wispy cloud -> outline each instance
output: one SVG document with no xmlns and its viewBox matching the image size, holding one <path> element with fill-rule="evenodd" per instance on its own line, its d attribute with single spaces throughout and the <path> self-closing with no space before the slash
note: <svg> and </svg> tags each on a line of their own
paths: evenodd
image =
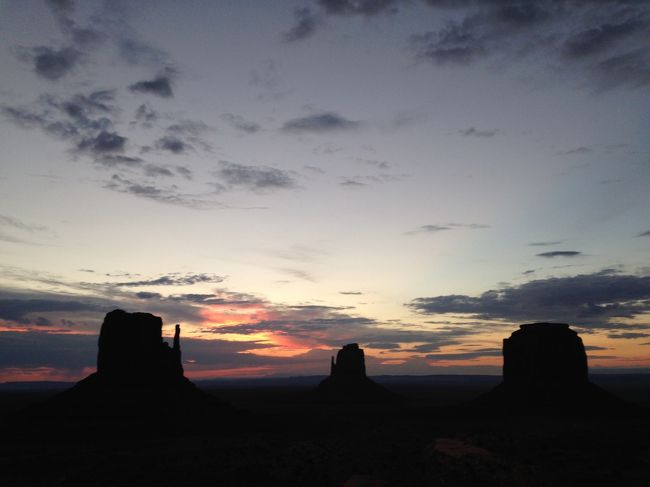
<svg viewBox="0 0 650 487">
<path fill-rule="evenodd" d="M 112 285 L 123 287 L 161 286 L 186 286 L 201 283 L 219 283 L 224 281 L 226 277 L 213 274 L 208 274 L 204 273 L 198 274 L 185 274 L 173 273 L 154 278 L 142 280 L 109 283 Z"/>
<path fill-rule="evenodd" d="M 413 230 L 404 233 L 404 235 L 414 235 L 431 233 L 435 233 L 457 229 L 486 229 L 491 227 L 489 225 L 472 223 L 471 224 L 451 223 L 444 224 L 433 224 L 423 225 Z"/>
<path fill-rule="evenodd" d="M 539 253 L 535 256 L 547 258 L 564 257 L 570 257 L 568 258 L 576 257 L 584 255 L 581 251 L 549 251 L 547 252 Z"/>
<path fill-rule="evenodd" d="M 292 189 L 298 187 L 297 183 L 289 171 L 267 166 L 255 166 L 226 161 L 219 161 L 217 170 L 212 173 L 218 178 L 217 189 L 219 191 L 231 189 L 245 189 L 260 192 L 264 192 L 283 189 Z"/>
<path fill-rule="evenodd" d="M 362 124 L 358 121 L 352 121 L 334 112 L 324 112 L 292 119 L 284 123 L 282 130 L 289 133 L 317 133 L 342 131 L 358 129 Z"/>
<path fill-rule="evenodd" d="M 465 137 L 472 137 L 487 138 L 494 137 L 502 132 L 498 129 L 478 129 L 474 127 L 470 127 L 466 129 L 459 130 L 459 134 Z"/>
<path fill-rule="evenodd" d="M 245 119 L 241 116 L 230 113 L 226 113 L 221 115 L 221 119 L 227 122 L 231 126 L 237 130 L 249 134 L 253 134 L 261 130 L 261 126 L 254 122 Z"/>
</svg>

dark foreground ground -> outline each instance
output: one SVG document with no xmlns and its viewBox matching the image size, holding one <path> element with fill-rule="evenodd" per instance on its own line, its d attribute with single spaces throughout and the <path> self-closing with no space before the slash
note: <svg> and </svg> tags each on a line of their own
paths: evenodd
<svg viewBox="0 0 650 487">
<path fill-rule="evenodd" d="M 222 409 L 211 418 L 152 414 L 150 421 L 118 420 L 114 421 L 29 419 L 11 412 L 48 397 L 66 385 L 44 385 L 38 390 L 17 385 L 0 387 L 0 485 L 95 486 L 149 485 L 164 486 L 205 485 L 344 485 L 348 486 L 403 485 L 506 485 L 531 486 L 592 485 L 650 485 L 650 376 L 599 376 L 591 380 L 639 407 L 630 413 L 589 416 L 583 411 L 567 411 L 564 416 L 527 415 L 504 417 L 484 414 L 453 406 L 470 400 L 498 383 L 498 377 L 377 378 L 379 382 L 406 399 L 389 404 L 323 405 L 306 400 L 307 392 L 318 382 L 318 378 L 205 382 L 198 385 L 245 412 Z"/>
</svg>

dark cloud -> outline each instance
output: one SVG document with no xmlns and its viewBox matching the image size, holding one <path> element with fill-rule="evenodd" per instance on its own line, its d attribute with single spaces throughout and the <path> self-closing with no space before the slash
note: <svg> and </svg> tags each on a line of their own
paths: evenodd
<svg viewBox="0 0 650 487">
<path fill-rule="evenodd" d="M 608 338 L 613 339 L 636 339 L 650 337 L 650 333 L 638 332 L 621 332 L 619 333 L 611 333 L 607 335 Z"/>
<path fill-rule="evenodd" d="M 153 200 L 162 203 L 171 204 L 196 209 L 202 209 L 220 207 L 224 207 L 218 203 L 200 198 L 190 196 L 180 193 L 175 185 L 166 187 L 146 182 L 133 181 L 118 174 L 114 174 L 109 181 L 105 182 L 103 187 L 110 190 L 133 195 L 142 198 Z"/>
<path fill-rule="evenodd" d="M 34 298 L 24 298 L 18 297 L 4 298 L 0 299 L 0 319 L 25 324 L 33 322 L 29 316 L 37 313 L 60 312 L 69 312 L 74 313 L 82 311 L 99 311 L 100 307 L 96 300 L 86 299 L 78 297 L 71 299 L 60 296 L 50 295 L 43 293 L 42 297 Z"/>
<path fill-rule="evenodd" d="M 58 22 L 63 34 L 67 36 L 70 41 L 78 48 L 93 48 L 98 46 L 106 39 L 106 35 L 102 31 L 87 27 L 79 27 L 73 19 L 72 15 L 74 11 L 74 3 L 70 1 L 48 0 L 48 3 Z"/>
<path fill-rule="evenodd" d="M 115 152 L 122 152 L 124 149 L 128 139 L 116 133 L 103 130 L 94 136 L 83 138 L 76 147 L 81 151 L 87 151 L 96 154 L 103 154 Z"/>
<path fill-rule="evenodd" d="M 139 167 L 143 165 L 144 160 L 138 157 L 134 157 L 117 154 L 103 154 L 100 156 L 96 157 L 96 161 L 106 168 L 125 167 Z"/>
<path fill-rule="evenodd" d="M 413 235 L 423 233 L 435 233 L 437 232 L 451 230 L 451 226 L 437 225 L 428 225 L 423 225 L 414 230 L 405 233 L 405 235 Z"/>
<path fill-rule="evenodd" d="M 589 148 L 584 146 L 581 146 L 576 148 L 564 151 L 562 151 L 555 153 L 558 155 L 567 155 L 584 154 L 588 154 L 592 152 L 593 151 Z"/>
<path fill-rule="evenodd" d="M 161 150 L 165 150 L 174 154 L 181 154 L 186 152 L 190 146 L 189 146 L 182 140 L 174 136 L 168 135 L 162 137 L 155 142 L 155 147 Z"/>
<path fill-rule="evenodd" d="M 153 127 L 153 125 L 160 117 L 159 113 L 152 108 L 146 104 L 142 104 L 136 109 L 135 116 L 135 120 L 147 128 Z"/>
<path fill-rule="evenodd" d="M 368 185 L 364 183 L 357 180 L 346 178 L 338 184 L 342 186 L 348 188 L 361 188 L 366 186 Z"/>
<path fill-rule="evenodd" d="M 403 3 L 403 0 L 318 0 L 318 3 L 326 14 L 331 15 L 357 15 L 370 16 L 382 13 L 396 13 L 398 4 Z"/>
<path fill-rule="evenodd" d="M 226 161 L 220 161 L 218 169 L 213 174 L 220 180 L 220 189 L 245 189 L 262 192 L 283 189 L 291 189 L 297 187 L 297 183 L 289 172 L 279 169 L 267 166 L 256 166 L 240 164 Z"/>
<path fill-rule="evenodd" d="M 337 347 L 345 343 L 357 342 L 363 346 L 370 344 L 387 344 L 396 345 L 402 343 L 416 344 L 425 343 L 437 350 L 443 346 L 457 344 L 460 338 L 475 333 L 468 328 L 456 327 L 441 328 L 434 331 L 418 329 L 399 329 L 385 326 L 370 318 L 348 314 L 344 308 L 325 306 L 308 305 L 287 307 L 281 306 L 272 306 L 267 308 L 267 314 L 273 318 L 259 321 L 234 325 L 220 325 L 202 330 L 215 334 L 229 334 L 252 335 L 260 333 L 271 333 L 289 337 L 293 340 L 306 346 L 324 345 Z"/>
<path fill-rule="evenodd" d="M 125 287 L 160 286 L 169 286 L 190 285 L 198 283 L 219 283 L 224 281 L 225 277 L 212 274 L 207 274 L 203 273 L 199 274 L 187 274 L 183 275 L 175 273 L 151 279 L 111 283 L 109 283 L 116 286 Z"/>
<path fill-rule="evenodd" d="M 150 177 L 174 177 L 174 172 L 168 168 L 164 166 L 149 163 L 143 166 L 144 174 Z"/>
<path fill-rule="evenodd" d="M 325 112 L 321 113 L 292 119 L 284 123 L 282 131 L 296 133 L 306 133 L 311 132 L 316 133 L 349 130 L 356 129 L 361 126 L 361 122 L 349 120 L 333 112 Z"/>
<path fill-rule="evenodd" d="M 534 242 L 527 244 L 530 246 L 550 246 L 557 245 L 563 242 L 564 241 L 542 241 L 538 242 Z"/>
<path fill-rule="evenodd" d="M 188 180 L 191 180 L 193 177 L 193 172 L 188 168 L 184 166 L 177 166 L 174 168 L 177 173 L 183 177 Z"/>
<path fill-rule="evenodd" d="M 527 60 L 543 60 L 553 67 L 553 72 L 574 71 L 601 90 L 623 85 L 635 87 L 644 86 L 650 83 L 650 69 L 647 62 L 650 50 L 646 40 L 650 32 L 650 7 L 646 2 L 626 1 L 620 2 L 610 1 L 563 2 L 551 0 L 539 0 L 528 2 L 502 1 L 464 1 L 428 0 L 427 4 L 438 11 L 444 20 L 441 28 L 411 37 L 410 46 L 417 58 L 429 60 L 438 65 L 452 64 L 467 65 L 483 59 L 492 58 L 525 68 Z"/>
<path fill-rule="evenodd" d="M 412 36 L 410 40 L 410 46 L 418 58 L 430 60 L 439 65 L 450 64 L 467 64 L 487 55 L 487 50 L 484 40 L 477 37 L 471 28 L 468 21 L 460 23 L 450 23 L 444 28 L 437 32 L 429 32 Z"/>
<path fill-rule="evenodd" d="M 410 231 L 404 233 L 404 235 L 414 235 L 428 233 L 437 233 L 442 231 L 446 231 L 459 228 L 474 229 L 485 229 L 491 227 L 488 225 L 471 223 L 473 224 L 449 223 L 444 224 L 433 224 L 423 225 L 414 230 Z"/>
<path fill-rule="evenodd" d="M 31 59 L 33 63 L 34 70 L 39 76 L 52 81 L 56 81 L 70 73 L 76 66 L 81 58 L 81 53 L 76 49 L 72 47 L 64 47 L 60 49 L 55 49 L 45 46 L 39 46 L 31 49 Z"/>
<path fill-rule="evenodd" d="M 172 82 L 171 77 L 167 75 L 162 75 L 150 80 L 146 80 L 137 82 L 129 86 L 129 89 L 133 92 L 148 94 L 150 94 L 164 98 L 169 98 L 173 97 Z"/>
<path fill-rule="evenodd" d="M 363 293 L 359 291 L 340 291 L 339 294 L 346 295 L 363 295 Z"/>
<path fill-rule="evenodd" d="M 282 35 L 283 40 L 290 43 L 303 40 L 312 36 L 316 31 L 318 27 L 322 22 L 319 16 L 312 13 L 311 8 L 296 8 L 294 11 L 295 22 L 294 26 Z"/>
<path fill-rule="evenodd" d="M 613 46 L 614 44 L 622 41 L 632 33 L 646 26 L 643 22 L 636 18 L 629 18 L 620 23 L 605 23 L 596 27 L 591 28 L 572 35 L 567 38 L 564 43 L 563 50 L 564 55 L 570 58 L 582 58 L 599 53 Z"/>
<path fill-rule="evenodd" d="M 2 114 L 12 122 L 24 128 L 37 128 L 49 135 L 69 143 L 72 152 L 89 154 L 95 162 L 108 167 L 121 166 L 135 167 L 143 162 L 139 158 L 119 155 L 125 148 L 128 139 L 113 130 L 112 118 L 118 110 L 115 101 L 115 90 L 96 90 L 88 93 L 78 93 L 68 97 L 60 97 L 49 94 L 41 95 L 31 107 L 11 106 L 2 106 Z"/>
<path fill-rule="evenodd" d="M 575 257 L 583 255 L 583 253 L 578 251 L 550 251 L 536 254 L 536 256 L 541 257 L 547 258 L 564 257 Z"/>
<path fill-rule="evenodd" d="M 68 370 L 72 369 L 79 374 L 85 367 L 94 367 L 96 362 L 97 346 L 97 336 L 93 335 L 29 332 L 0 332 L 0 369 L 11 367 L 23 368 L 52 367 Z"/>
<path fill-rule="evenodd" d="M 637 235 L 637 237 L 643 237 L 650 236 L 650 230 L 643 232 Z"/>
<path fill-rule="evenodd" d="M 426 358 L 431 360 L 438 361 L 472 360 L 483 357 L 490 356 L 502 356 L 502 350 L 499 348 L 483 348 L 467 352 L 453 353 L 438 353 L 426 355 Z"/>
<path fill-rule="evenodd" d="M 593 68 L 593 72 L 597 77 L 598 83 L 598 87 L 602 89 L 609 89 L 618 86 L 629 86 L 635 88 L 650 85 L 650 49 L 637 49 L 631 51 L 611 56 L 597 63 Z"/>
<path fill-rule="evenodd" d="M 260 125 L 254 122 L 249 121 L 238 115 L 235 115 L 231 113 L 226 113 L 221 116 L 222 120 L 226 121 L 228 123 L 234 128 L 239 131 L 250 134 L 256 133 L 261 129 Z"/>
<path fill-rule="evenodd" d="M 608 322 L 613 318 L 642 316 L 650 311 L 650 277 L 618 274 L 610 271 L 566 277 L 534 280 L 518 286 L 501 288 L 487 291 L 477 297 L 462 295 L 446 295 L 418 298 L 406 305 L 413 310 L 425 314 L 464 314 L 487 320 L 503 320 L 511 322 L 526 321 L 555 321 L 575 323 L 587 327 L 603 327 L 611 329 L 617 325 Z M 632 325 L 622 324 L 621 329 L 629 329 Z"/>
<path fill-rule="evenodd" d="M 211 151 L 211 145 L 203 138 L 203 134 L 210 129 L 204 122 L 193 120 L 181 120 L 168 126 L 165 130 L 165 135 L 157 139 L 154 145 L 157 149 L 167 151 L 177 155 L 184 154 L 198 147 L 206 151 Z"/>
<path fill-rule="evenodd" d="M 470 127 L 466 129 L 460 130 L 459 131 L 460 134 L 466 137 L 480 137 L 487 138 L 492 137 L 500 133 L 500 130 L 496 129 L 485 129 L 481 130 L 474 127 Z"/>
<path fill-rule="evenodd" d="M 398 350 L 401 346 L 397 343 L 383 342 L 369 342 L 371 343 L 366 343 L 364 344 L 365 348 L 377 349 L 384 350 Z"/>
</svg>

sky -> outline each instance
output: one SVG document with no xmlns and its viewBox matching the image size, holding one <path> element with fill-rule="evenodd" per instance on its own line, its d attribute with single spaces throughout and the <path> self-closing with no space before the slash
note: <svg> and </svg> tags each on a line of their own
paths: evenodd
<svg viewBox="0 0 650 487">
<path fill-rule="evenodd" d="M 330 356 L 344 344 L 357 342 L 365 349 L 368 374 L 501 374 L 501 342 L 525 322 L 567 322 L 584 340 L 592 371 L 641 371 L 650 368 L 650 5 L 637 1 L 485 0 L 289 0 L 149 1 L 0 0 L 0 380 L 77 380 L 95 371 L 98 332 L 104 315 L 115 308 L 161 315 L 166 338 L 180 322 L 185 371 L 192 378 L 327 374 Z"/>
</svg>

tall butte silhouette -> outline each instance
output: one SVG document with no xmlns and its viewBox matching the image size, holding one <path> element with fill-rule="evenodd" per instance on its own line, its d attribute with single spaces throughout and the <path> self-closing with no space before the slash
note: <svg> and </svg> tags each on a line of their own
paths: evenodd
<svg viewBox="0 0 650 487">
<path fill-rule="evenodd" d="M 615 410 L 625 406 L 624 402 L 589 381 L 587 357 L 582 340 L 574 330 L 564 323 L 534 323 L 520 325 L 520 329 L 512 333 L 510 337 L 503 340 L 503 382 L 474 401 L 474 405 L 497 409 L 505 413 L 516 413 L 541 412 L 579 414 Z"/>
<path fill-rule="evenodd" d="M 74 417 L 159 417 L 169 413 L 191 412 L 192 415 L 213 412 L 215 407 L 230 407 L 201 391 L 183 375 L 180 341 L 180 325 L 176 325 L 172 348 L 162 339 L 162 319 L 149 313 L 129 313 L 122 310 L 113 310 L 106 315 L 101 328 L 98 345 L 97 371 L 79 382 L 72 388 L 56 396 L 39 407 L 34 412 L 50 415 Z"/>
<path fill-rule="evenodd" d="M 338 351 L 336 359 L 331 358 L 330 376 L 325 379 L 320 383 L 315 392 L 318 400 L 330 402 L 374 402 L 394 399 L 396 396 L 366 376 L 365 358 L 364 351 L 355 343 L 346 345 Z"/>
</svg>

